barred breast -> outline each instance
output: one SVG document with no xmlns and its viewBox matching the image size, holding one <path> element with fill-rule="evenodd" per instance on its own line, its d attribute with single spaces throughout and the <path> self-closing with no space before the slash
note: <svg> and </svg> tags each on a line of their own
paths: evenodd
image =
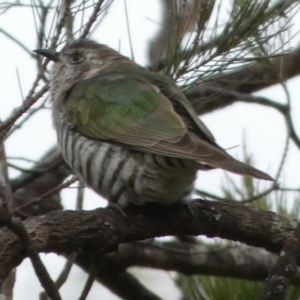
<svg viewBox="0 0 300 300">
<path fill-rule="evenodd" d="M 84 183 L 109 201 L 124 206 L 129 202 L 140 205 L 150 202 L 156 202 L 164 204 L 168 204 L 189 199 L 193 190 L 197 169 L 187 165 L 190 163 L 180 159 L 154 155 L 128 149 L 124 147 L 95 140 L 86 137 L 79 133 L 68 124 L 64 123 L 57 127 L 58 142 L 65 160 L 74 172 Z"/>
</svg>

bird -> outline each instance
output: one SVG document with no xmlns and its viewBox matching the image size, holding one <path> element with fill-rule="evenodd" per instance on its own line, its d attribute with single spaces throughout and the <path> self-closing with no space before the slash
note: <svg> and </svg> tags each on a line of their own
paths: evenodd
<svg viewBox="0 0 300 300">
<path fill-rule="evenodd" d="M 171 78 L 144 68 L 125 56 L 107 46 L 88 39 L 78 39 L 68 44 L 59 52 L 48 49 L 35 49 L 36 53 L 54 62 L 49 76 L 53 121 L 60 149 L 65 160 L 76 175 L 88 186 L 111 203 L 124 207 L 130 204 L 141 205 L 153 202 L 167 205 L 191 199 L 198 170 L 205 171 L 218 168 L 241 175 L 272 181 L 272 177 L 263 172 L 235 159 L 216 143 L 214 136 L 201 120 L 185 95 Z"/>
</svg>

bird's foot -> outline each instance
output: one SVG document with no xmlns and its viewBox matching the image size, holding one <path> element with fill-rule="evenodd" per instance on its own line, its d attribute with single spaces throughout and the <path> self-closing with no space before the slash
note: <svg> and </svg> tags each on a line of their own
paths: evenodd
<svg viewBox="0 0 300 300">
<path fill-rule="evenodd" d="M 129 220 L 129 218 L 127 214 L 125 212 L 122 206 L 117 203 L 110 202 L 108 205 L 109 208 L 113 208 L 115 210 L 127 221 Z"/>
</svg>

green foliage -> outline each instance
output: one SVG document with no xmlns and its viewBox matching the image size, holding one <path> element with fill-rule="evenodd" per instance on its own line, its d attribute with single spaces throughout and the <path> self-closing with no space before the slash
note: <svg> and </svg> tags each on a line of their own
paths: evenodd
<svg viewBox="0 0 300 300">
<path fill-rule="evenodd" d="M 262 60 L 284 53 L 290 37 L 287 33 L 292 17 L 292 10 L 297 4 L 289 6 L 282 1 L 263 0 L 259 1 L 247 0 L 232 0 L 228 7 L 228 2 L 210 1 L 185 1 L 169 0 L 166 8 L 168 11 L 164 26 L 167 29 L 163 32 L 164 42 L 161 49 L 155 49 L 159 53 L 158 62 L 154 63 L 154 69 L 159 70 L 175 79 L 186 90 L 204 80 L 210 80 L 216 76 L 220 76 L 220 72 L 231 70 L 237 67 L 246 66 Z M 221 12 L 225 11 L 225 4 L 227 12 L 226 16 Z M 279 37 L 280 43 L 275 42 Z"/>
<path fill-rule="evenodd" d="M 181 290 L 182 294 L 182 300 L 228 300 L 226 299 L 235 300 L 255 300 L 265 285 L 263 282 L 257 282 L 253 281 L 229 278 L 209 276 L 193 276 L 189 277 L 187 276 L 179 275 L 176 280 L 177 287 Z M 299 300 L 300 294 L 300 287 L 290 287 L 290 288 L 285 299 L 288 300 Z"/>
</svg>

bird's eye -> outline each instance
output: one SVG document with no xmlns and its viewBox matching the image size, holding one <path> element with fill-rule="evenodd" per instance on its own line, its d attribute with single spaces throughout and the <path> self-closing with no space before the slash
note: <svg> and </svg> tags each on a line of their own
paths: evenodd
<svg viewBox="0 0 300 300">
<path fill-rule="evenodd" d="M 84 55 L 80 53 L 76 53 L 72 55 L 71 58 L 71 62 L 74 63 L 79 63 L 83 61 L 84 59 Z"/>
</svg>

